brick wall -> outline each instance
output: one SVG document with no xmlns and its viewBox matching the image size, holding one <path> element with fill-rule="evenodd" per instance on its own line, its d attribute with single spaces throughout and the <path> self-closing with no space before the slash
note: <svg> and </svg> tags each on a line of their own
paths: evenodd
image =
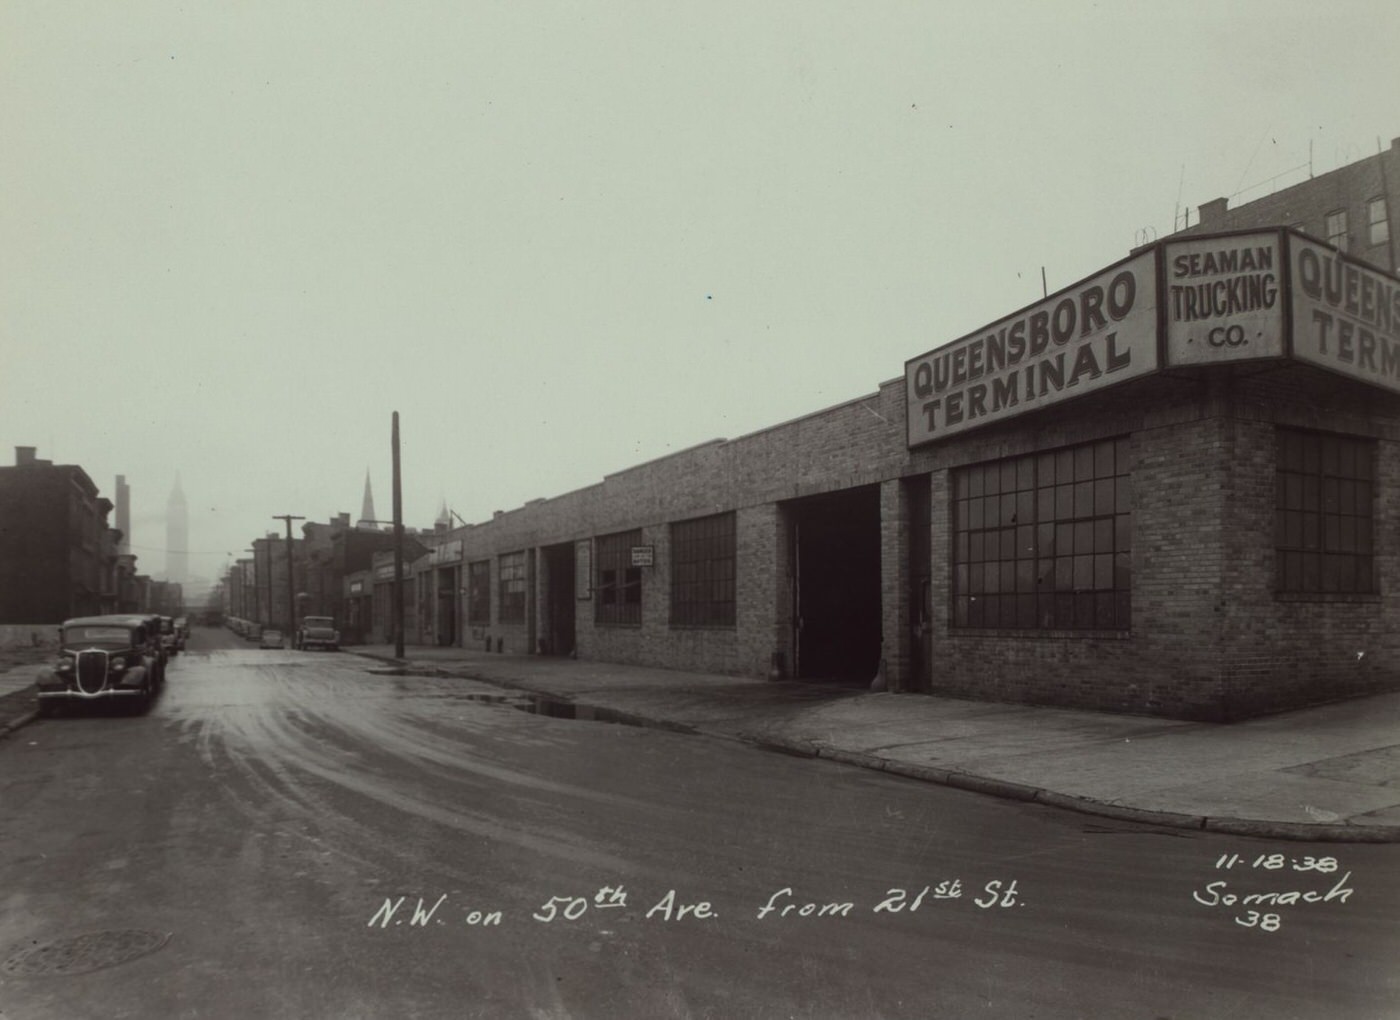
<svg viewBox="0 0 1400 1020">
<path fill-rule="evenodd" d="M 1227 494 L 1229 532 L 1223 590 L 1221 658 L 1222 712 L 1231 718 L 1390 690 L 1400 686 L 1400 598 L 1400 545 L 1393 522 L 1400 520 L 1400 422 L 1390 401 L 1371 389 L 1300 366 L 1242 382 L 1233 396 L 1230 443 L 1234 469 Z M 1377 481 L 1374 508 L 1378 595 L 1283 595 L 1275 593 L 1274 506 L 1276 429 L 1279 425 L 1329 431 L 1376 439 Z"/>
<path fill-rule="evenodd" d="M 911 452 L 904 447 L 902 381 L 887 383 L 875 394 L 733 441 L 715 442 L 611 475 L 595 486 L 527 505 L 453 534 L 464 541 L 464 561 L 492 559 L 492 624 L 464 629 L 464 643 L 477 648 L 485 638 L 512 652 L 532 652 L 547 628 L 548 575 L 541 548 L 636 528 L 655 552 L 654 566 L 643 569 L 642 621 L 632 626 L 597 625 L 592 601 L 576 602 L 576 653 L 582 658 L 752 676 L 768 676 L 777 652 L 789 671 L 793 661 L 790 499 L 872 484 L 880 484 L 881 627 L 887 680 L 894 691 L 912 685 L 910 485 L 928 486 L 933 635 L 932 692 L 985 699 L 1206 719 L 1234 718 L 1394 687 L 1400 662 L 1391 592 L 1400 584 L 1400 549 L 1387 524 L 1400 516 L 1400 401 L 1386 393 L 1298 364 L 1165 372 Z M 1131 631 L 971 631 L 950 626 L 950 472 L 958 466 L 1126 436 L 1133 489 Z M 1381 597 L 1304 601 L 1274 595 L 1274 428 L 1278 423 L 1376 436 L 1382 480 L 1377 505 Z M 679 628 L 670 625 L 670 523 L 726 510 L 736 513 L 736 623 L 733 627 Z M 535 552 L 532 607 L 524 624 L 499 624 L 497 555 L 518 550 Z"/>
</svg>

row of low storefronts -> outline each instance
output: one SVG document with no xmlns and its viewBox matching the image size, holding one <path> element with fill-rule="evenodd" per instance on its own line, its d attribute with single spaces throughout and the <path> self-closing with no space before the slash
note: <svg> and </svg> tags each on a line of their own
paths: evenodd
<svg viewBox="0 0 1400 1020">
<path fill-rule="evenodd" d="M 843 405 L 733 440 L 715 441 L 608 476 L 598 484 L 429 537 L 404 571 L 408 641 L 758 676 L 781 675 L 972 697 L 1209 719 L 1230 719 L 1392 688 L 1400 681 L 1400 445 L 1400 280 L 1292 231 L 1271 229 L 1164 241 L 1004 319 L 907 362 L 903 376 Z M 368 567 L 345 577 L 346 622 L 380 641 L 392 637 L 393 553 L 378 551 Z"/>
</svg>

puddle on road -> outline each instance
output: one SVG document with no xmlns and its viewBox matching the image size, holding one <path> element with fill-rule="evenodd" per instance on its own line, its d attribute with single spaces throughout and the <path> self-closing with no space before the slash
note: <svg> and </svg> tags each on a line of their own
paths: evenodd
<svg viewBox="0 0 1400 1020">
<path fill-rule="evenodd" d="M 504 706 L 518 711 L 560 719 L 598 722 L 646 728 L 661 729 L 679 733 L 692 734 L 696 731 L 690 727 L 666 721 L 649 719 L 608 708 L 583 704 L 537 694 L 515 694 L 462 693 L 452 695 L 456 699 Z"/>
<path fill-rule="evenodd" d="M 693 735 L 695 728 L 678 723 L 650 719 L 607 708 L 577 703 L 544 695 L 521 693 L 498 694 L 454 691 L 444 695 L 450 699 L 505 706 L 518 711 L 560 719 L 598 722 L 662 730 Z M 439 678 L 453 676 L 449 673 L 400 667 L 369 669 L 364 672 L 380 676 Z"/>
</svg>

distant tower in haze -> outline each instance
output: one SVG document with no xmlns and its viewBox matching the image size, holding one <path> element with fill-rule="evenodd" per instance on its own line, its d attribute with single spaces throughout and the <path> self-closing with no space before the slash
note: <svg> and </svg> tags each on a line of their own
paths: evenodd
<svg viewBox="0 0 1400 1020">
<path fill-rule="evenodd" d="M 360 518 L 357 524 L 358 529 L 374 529 L 378 527 L 374 509 L 369 472 L 367 470 Z"/>
<path fill-rule="evenodd" d="M 120 555 L 130 554 L 131 542 L 130 517 L 130 489 L 126 482 L 125 476 L 117 475 L 115 484 L 116 504 L 116 528 L 120 531 L 122 536 L 119 542 L 118 551 Z"/>
<path fill-rule="evenodd" d="M 175 484 L 167 502 L 166 519 L 166 581 L 184 583 L 188 576 L 188 515 L 186 501 L 180 485 L 180 476 L 177 469 Z"/>
</svg>

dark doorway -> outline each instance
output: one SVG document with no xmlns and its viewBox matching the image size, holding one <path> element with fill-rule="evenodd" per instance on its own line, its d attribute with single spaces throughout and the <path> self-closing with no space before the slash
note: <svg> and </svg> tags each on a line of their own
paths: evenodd
<svg viewBox="0 0 1400 1020">
<path fill-rule="evenodd" d="M 543 548 L 543 562 L 547 595 L 544 631 L 540 651 L 547 655 L 571 656 L 575 650 L 575 620 L 576 594 L 575 551 L 572 542 Z"/>
<path fill-rule="evenodd" d="M 868 686 L 877 673 L 881 654 L 880 502 L 878 485 L 797 500 L 787 504 L 792 549 L 795 673 L 796 677 Z"/>
<path fill-rule="evenodd" d="M 436 632 L 437 644 L 441 646 L 453 646 L 457 645 L 458 593 L 460 567 L 438 568 L 437 574 L 438 582 L 436 624 Z"/>
</svg>

